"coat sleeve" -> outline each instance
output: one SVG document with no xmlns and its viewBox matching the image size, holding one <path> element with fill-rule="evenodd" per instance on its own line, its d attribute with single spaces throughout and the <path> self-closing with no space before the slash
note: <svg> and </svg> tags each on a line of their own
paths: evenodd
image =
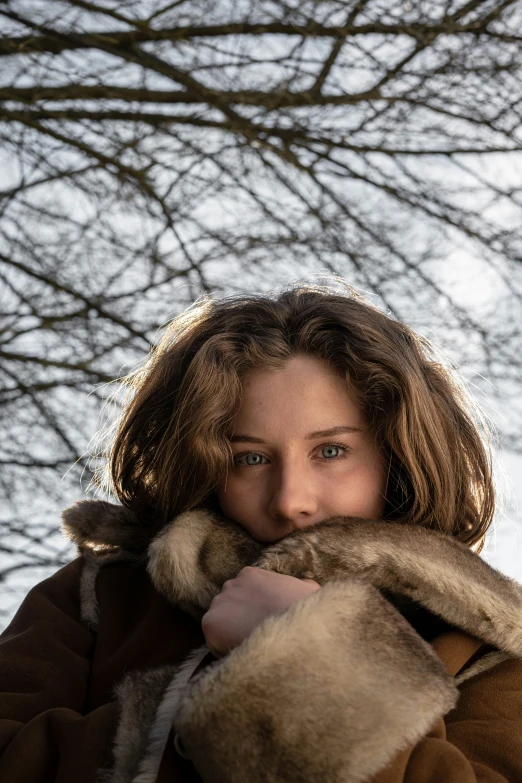
<svg viewBox="0 0 522 783">
<path fill-rule="evenodd" d="M 446 783 L 507 783 L 522 780 L 522 660 L 506 660 L 462 683 L 459 688 L 460 694 L 456 707 L 446 716 L 439 718 L 423 740 L 398 753 L 391 763 L 374 776 L 369 783 Z"/>
<path fill-rule="evenodd" d="M 105 764 L 110 752 L 119 707 L 116 700 L 83 715 L 83 711 L 95 640 L 94 634 L 80 621 L 79 588 L 82 560 L 78 558 L 32 589 L 28 594 L 11 623 L 0 637 L 0 780 L 12 783 L 46 783 L 51 780 L 60 783 L 92 783 L 96 776 L 96 770 Z"/>
<path fill-rule="evenodd" d="M 203 781 L 210 783 L 259 783 L 266 780 L 308 783 L 431 783 L 509 783 L 522 779 L 522 686 L 519 662 L 508 661 L 496 667 L 496 674 L 487 673 L 464 682 L 460 693 L 441 659 L 400 614 L 373 586 L 358 580 L 331 581 L 313 595 L 295 604 L 279 616 L 267 618 L 236 650 L 195 677 L 181 698 L 174 722 L 178 745 L 192 760 Z M 489 694 L 504 686 L 504 694 L 485 702 L 478 681 L 494 677 Z M 519 687 L 513 691 L 513 673 L 505 668 L 517 665 Z"/>
</svg>

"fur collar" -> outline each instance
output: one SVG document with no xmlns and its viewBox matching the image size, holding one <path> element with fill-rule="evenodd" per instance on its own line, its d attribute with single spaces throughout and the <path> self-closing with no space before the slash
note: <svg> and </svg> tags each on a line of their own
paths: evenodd
<svg viewBox="0 0 522 783">
<path fill-rule="evenodd" d="M 461 683 L 511 658 L 522 658 L 522 586 L 498 572 L 460 542 L 435 531 L 387 522 L 340 517 L 297 531 L 271 546 L 263 547 L 235 523 L 201 509 L 187 512 L 172 520 L 152 539 L 130 510 L 101 501 L 82 501 L 64 512 L 64 530 L 84 555 L 80 601 L 84 620 L 95 629 L 97 610 L 94 586 L 99 565 L 121 559 L 142 561 L 159 593 L 199 619 L 224 583 L 247 564 L 319 582 L 324 588 L 260 624 L 245 641 L 219 661 L 209 663 L 205 645 L 194 651 L 180 667 L 165 666 L 150 672 L 132 671 L 120 686 L 121 716 L 115 737 L 113 783 L 155 783 L 172 727 L 177 752 L 191 760 L 202 780 L 218 783 L 251 783 L 328 780 L 332 783 L 360 783 L 374 778 L 400 751 L 409 753 L 457 703 Z M 448 666 L 437 656 L 437 643 L 450 636 L 465 637 L 466 647 L 482 651 L 482 656 L 459 673 L 470 656 L 459 648 L 459 664 Z M 450 625 L 475 638 L 454 631 L 438 634 Z"/>
<path fill-rule="evenodd" d="M 149 543 L 145 556 L 147 569 L 157 590 L 169 600 L 197 618 L 202 616 L 226 580 L 234 577 L 247 564 L 298 577 L 314 579 L 322 585 L 332 580 L 355 578 L 374 585 L 427 639 L 426 627 L 430 625 L 432 638 L 438 631 L 437 622 L 456 627 L 511 655 L 522 658 L 522 586 L 493 568 L 463 544 L 439 532 L 395 523 L 340 517 L 295 532 L 273 545 L 266 547 L 256 541 L 238 524 L 202 509 L 184 512 L 167 525 Z M 83 500 L 63 512 L 64 533 L 76 543 L 82 553 L 105 561 L 124 557 L 141 559 L 147 531 L 131 510 L 103 501 Z"/>
</svg>

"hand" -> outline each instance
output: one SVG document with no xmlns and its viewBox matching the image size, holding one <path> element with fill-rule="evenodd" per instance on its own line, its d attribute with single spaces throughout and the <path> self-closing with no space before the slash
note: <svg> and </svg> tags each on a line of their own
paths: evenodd
<svg viewBox="0 0 522 783">
<path fill-rule="evenodd" d="M 250 635 L 254 628 L 268 616 L 282 612 L 293 603 L 320 589 L 320 585 L 312 579 L 301 579 L 249 566 L 242 569 L 235 579 L 225 581 L 221 591 L 213 600 L 208 610 L 202 619 L 202 629 L 209 649 L 217 658 L 226 654 Z"/>
</svg>

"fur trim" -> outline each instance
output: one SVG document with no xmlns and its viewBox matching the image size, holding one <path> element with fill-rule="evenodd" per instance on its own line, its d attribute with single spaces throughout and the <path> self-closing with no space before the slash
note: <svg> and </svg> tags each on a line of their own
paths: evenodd
<svg viewBox="0 0 522 783">
<path fill-rule="evenodd" d="M 202 617 L 213 599 L 220 591 L 225 581 L 235 577 L 241 568 L 250 564 L 262 552 L 262 545 L 249 536 L 244 529 L 232 522 L 203 510 L 195 510 L 181 514 L 155 537 L 148 549 L 149 559 L 147 569 L 155 588 L 169 600 L 198 619 Z"/>
<path fill-rule="evenodd" d="M 522 587 L 516 581 L 505 576 L 489 565 L 465 545 L 441 533 L 420 527 L 360 519 L 339 518 L 297 531 L 266 550 L 253 565 L 300 578 L 312 578 L 322 584 L 334 578 L 360 577 L 377 588 L 407 596 L 450 624 L 515 656 L 522 657 Z"/>
<path fill-rule="evenodd" d="M 131 783 L 138 772 L 140 762 L 146 752 L 149 734 L 157 721 L 157 711 L 164 693 L 176 670 L 176 666 L 166 666 L 146 671 L 131 671 L 114 690 L 121 703 L 121 715 L 114 742 L 114 755 L 115 763 L 110 783 Z"/>
<path fill-rule="evenodd" d="M 515 656 L 522 657 L 522 586 L 489 565 L 465 545 L 442 533 L 424 528 L 363 519 L 337 518 L 295 532 L 265 550 L 234 523 L 199 509 L 182 514 L 162 531 L 150 544 L 148 569 L 152 580 L 159 592 L 197 617 L 201 617 L 226 580 L 235 576 L 242 567 L 251 565 L 301 578 L 311 578 L 323 585 L 333 579 L 359 578 L 367 581 L 387 595 L 405 596 L 416 606 L 420 606 L 444 621 Z"/>
<path fill-rule="evenodd" d="M 522 657 L 522 586 L 492 568 L 466 546 L 437 531 L 380 521 L 337 517 L 295 532 L 268 548 L 253 539 L 237 524 L 199 508 L 181 515 L 164 527 L 148 546 L 148 572 L 158 592 L 199 619 L 226 581 L 248 565 L 318 581 L 323 588 L 277 616 L 269 617 L 232 653 L 192 677 L 205 648 L 195 652 L 181 668 L 169 667 L 150 673 L 132 673 L 119 692 L 123 700 L 122 719 L 116 736 L 114 783 L 149 783 L 157 773 L 173 717 L 179 749 L 185 748 L 203 779 L 226 783 L 305 780 L 309 783 L 364 783 L 385 766 L 398 751 L 418 741 L 456 704 L 460 684 L 511 657 Z M 85 555 L 86 564 L 82 582 L 82 617 L 93 627 L 97 614 L 94 589 L 97 567 L 112 558 L 135 555 L 143 540 L 138 521 L 126 510 L 98 501 L 84 501 L 80 514 L 66 512 L 64 524 Z M 419 607 L 433 619 L 452 625 L 495 647 L 453 680 L 432 648 L 404 617 L 417 616 Z"/>
<path fill-rule="evenodd" d="M 99 617 L 98 604 L 96 593 L 96 580 L 99 572 L 100 564 L 96 558 L 90 557 L 85 557 L 80 580 L 80 610 L 81 618 L 90 629 L 94 631 L 98 631 L 98 621 Z"/>
<path fill-rule="evenodd" d="M 513 660 L 514 656 L 504 652 L 496 651 L 485 655 L 463 671 L 462 673 L 455 678 L 456 685 L 459 686 L 464 682 L 471 678 L 487 671 L 498 664 L 508 660 Z"/>
<path fill-rule="evenodd" d="M 151 537 L 150 530 L 143 524 L 139 520 L 132 510 L 119 505 L 100 500 L 83 500 L 77 502 L 62 512 L 62 530 L 65 536 L 78 545 L 79 550 L 89 549 L 102 552 L 116 548 L 124 550 L 135 551 L 143 550 L 149 542 Z"/>
<path fill-rule="evenodd" d="M 177 669 L 175 674 L 165 691 L 148 736 L 148 745 L 139 767 L 138 774 L 132 779 L 132 783 L 156 783 L 161 761 L 179 702 L 192 674 L 208 653 L 208 649 L 205 645 L 193 651 Z M 135 728 L 139 731 L 142 727 L 140 725 Z"/>
<path fill-rule="evenodd" d="M 297 602 L 280 615 L 269 617 L 240 645 L 224 658 L 196 676 L 188 687 L 175 719 L 175 728 L 202 779 L 220 783 L 261 783 L 267 781 L 321 783 L 363 783 L 384 767 L 398 751 L 423 738 L 434 723 L 456 705 L 458 691 L 439 658 L 402 617 L 372 586 L 358 580 L 331 582 L 307 598 Z"/>
<path fill-rule="evenodd" d="M 436 617 L 514 656 L 522 657 L 522 586 L 490 566 L 465 545 L 444 534 L 418 526 L 409 526 L 396 523 L 339 517 L 296 531 L 275 544 L 265 548 L 236 523 L 202 509 L 183 513 L 165 526 L 149 544 L 147 569 L 157 590 L 170 601 L 200 619 L 226 580 L 235 577 L 242 567 L 251 565 L 302 578 L 311 578 L 323 585 L 332 579 L 358 578 L 367 581 L 382 591 L 403 614 L 404 601 L 395 600 L 393 596 L 405 596 L 413 607 L 420 606 Z M 127 550 L 142 541 L 145 531 L 131 510 L 102 501 L 81 501 L 64 512 L 64 524 L 70 537 L 83 548 L 110 547 L 118 558 L 139 556 Z M 92 628 L 95 618 L 94 570 L 85 573 L 83 593 L 84 617 Z"/>
<path fill-rule="evenodd" d="M 110 554 L 103 555 L 94 553 L 90 548 L 85 548 L 82 553 L 84 560 L 80 581 L 80 613 L 82 621 L 92 630 L 97 632 L 98 628 L 99 612 L 98 602 L 96 592 L 96 581 L 100 568 L 105 565 L 123 560 L 127 561 L 135 559 L 136 555 L 125 550 L 114 549 Z"/>
<path fill-rule="evenodd" d="M 192 651 L 182 664 L 177 666 L 165 666 L 145 671 L 132 671 L 113 689 L 122 706 L 113 748 L 114 769 L 99 769 L 96 777 L 97 783 L 156 783 L 162 758 L 172 727 L 173 718 L 178 707 L 180 699 L 191 677 L 209 652 L 206 645 Z"/>
</svg>

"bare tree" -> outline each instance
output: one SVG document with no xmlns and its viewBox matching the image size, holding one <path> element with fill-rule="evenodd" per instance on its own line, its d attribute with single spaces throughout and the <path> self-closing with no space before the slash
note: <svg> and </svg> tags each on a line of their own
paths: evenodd
<svg viewBox="0 0 522 783">
<path fill-rule="evenodd" d="M 0 552 L 0 579 L 19 601 L 18 577 L 36 568 L 53 569 L 71 555 L 56 535 L 56 510 L 79 491 L 80 475 L 89 480 L 87 449 L 108 384 L 146 352 L 162 324 L 204 292 L 267 290 L 283 281 L 318 274 L 340 275 L 375 296 L 383 307 L 427 333 L 464 366 L 478 387 L 484 377 L 488 393 L 518 411 L 504 431 L 505 444 L 522 449 L 520 438 L 521 162 L 522 4 L 514 0 L 325 1 L 223 0 L 98 0 L 8 0 L 0 5 L 0 137 L 2 141 L 2 222 L 0 228 L 2 407 L 2 511 L 6 534 Z M 486 294 L 477 301 L 461 285 L 464 267 Z"/>
</svg>

